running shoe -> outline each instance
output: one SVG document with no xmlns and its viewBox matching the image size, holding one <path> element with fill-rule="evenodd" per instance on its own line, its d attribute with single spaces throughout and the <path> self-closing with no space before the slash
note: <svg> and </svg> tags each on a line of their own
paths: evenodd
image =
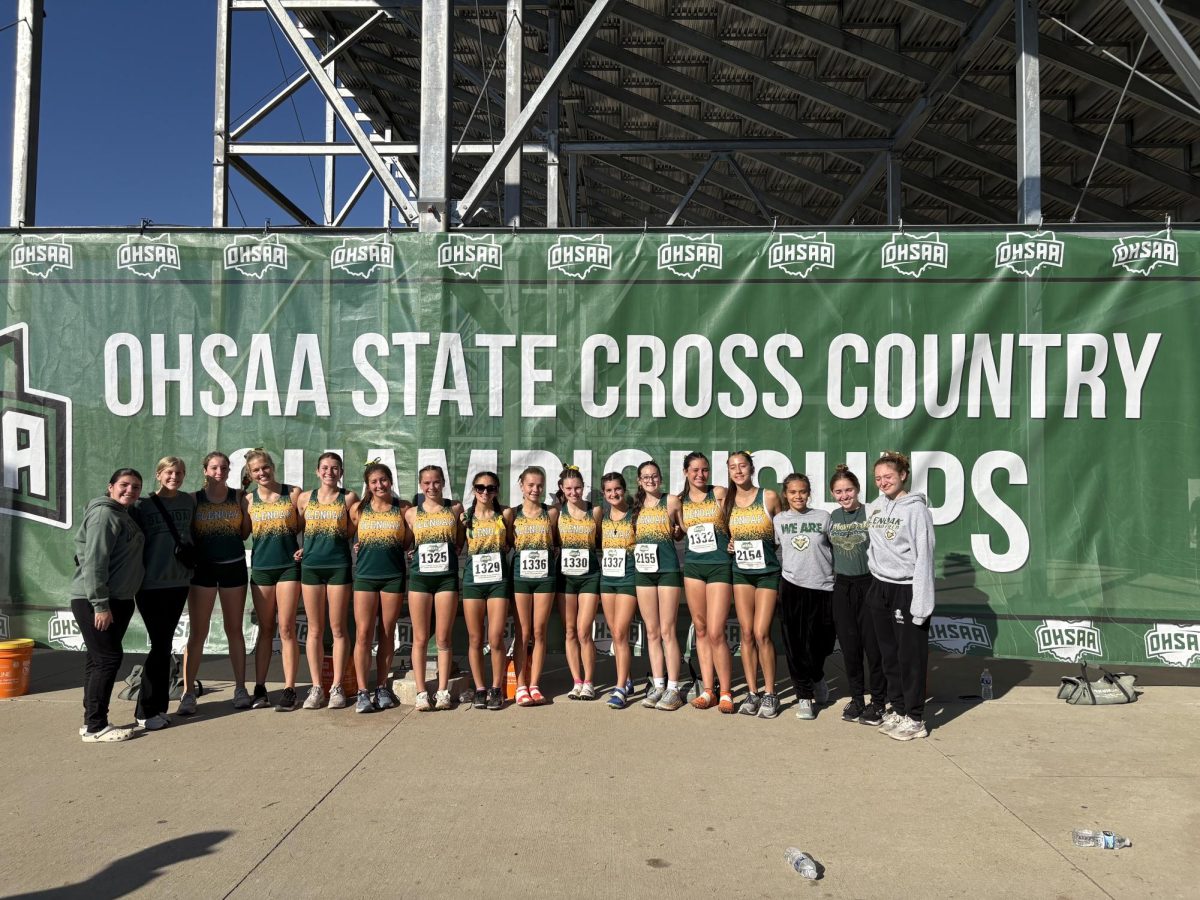
<svg viewBox="0 0 1200 900">
<path fill-rule="evenodd" d="M 89 743 L 101 743 L 120 742 L 128 740 L 133 736 L 132 730 L 127 728 L 119 728 L 110 724 L 98 731 L 94 732 L 85 732 L 82 736 L 82 741 Z"/>
<path fill-rule="evenodd" d="M 254 688 L 251 705 L 252 709 L 260 709 L 270 707 L 270 702 L 268 693 L 264 684 L 256 684 Z"/>
<path fill-rule="evenodd" d="M 503 698 L 501 689 L 492 687 L 487 690 L 487 698 L 486 705 L 488 710 L 500 710 L 503 706 Z"/>
<path fill-rule="evenodd" d="M 452 700 L 450 690 L 439 690 L 436 692 L 435 707 L 436 710 L 450 710 L 452 707 Z"/>
<path fill-rule="evenodd" d="M 641 705 L 646 708 L 656 708 L 658 703 L 666 693 L 665 688 L 656 687 L 652 682 L 647 691 Z"/>
<path fill-rule="evenodd" d="M 607 700 L 607 705 L 613 709 L 624 709 L 627 705 L 626 692 L 620 688 L 614 688 Z"/>
<path fill-rule="evenodd" d="M 571 700 L 576 700 L 580 699 L 580 693 L 582 689 L 582 682 L 575 682 L 572 688 L 567 694 L 567 698 Z"/>
<path fill-rule="evenodd" d="M 691 700 L 691 707 L 701 710 L 706 710 L 716 705 L 715 698 L 712 691 L 706 689 Z"/>
<path fill-rule="evenodd" d="M 232 700 L 232 706 L 236 709 L 242 710 L 251 708 L 252 700 L 250 695 L 244 685 L 239 685 L 235 688 Z"/>
<path fill-rule="evenodd" d="M 373 702 L 371 693 L 365 690 L 361 690 L 357 692 L 355 710 L 356 713 L 370 713 L 376 710 L 375 704 Z"/>
<path fill-rule="evenodd" d="M 323 690 L 319 685 L 312 685 L 306 699 L 303 703 L 303 709 L 308 710 L 314 710 L 319 709 L 324 705 L 325 697 Z"/>
<path fill-rule="evenodd" d="M 860 700 L 853 698 L 844 707 L 842 713 L 842 720 L 847 722 L 858 723 L 860 722 L 864 711 L 864 707 Z"/>
<path fill-rule="evenodd" d="M 187 692 L 181 696 L 177 710 L 177 714 L 187 716 L 195 715 L 197 711 L 197 699 L 195 693 Z"/>
<path fill-rule="evenodd" d="M 374 702 L 377 709 L 382 710 L 390 709 L 399 705 L 399 702 L 392 690 L 385 685 L 381 685 L 376 688 L 374 696 Z"/>
<path fill-rule="evenodd" d="M 478 709 L 487 709 L 487 690 L 483 688 L 475 688 L 473 696 L 473 708 Z"/>
<path fill-rule="evenodd" d="M 898 741 L 908 741 L 919 738 L 926 738 L 928 734 L 926 726 L 922 720 L 915 720 L 905 715 L 891 730 L 887 732 L 887 736 Z"/>
<path fill-rule="evenodd" d="M 814 690 L 815 702 L 819 704 L 825 704 L 829 702 L 831 694 L 827 681 L 825 679 L 821 679 L 814 684 Z"/>
<path fill-rule="evenodd" d="M 722 692 L 719 699 L 718 706 L 719 711 L 723 714 L 734 714 L 736 711 L 736 707 L 733 701 L 731 694 Z"/>
<path fill-rule="evenodd" d="M 138 726 L 147 731 L 154 731 L 163 729 L 167 727 L 171 724 L 168 718 L 165 715 L 157 714 L 146 719 L 136 719 Z"/>
<path fill-rule="evenodd" d="M 282 712 L 292 711 L 296 709 L 298 700 L 296 692 L 293 687 L 285 687 L 281 693 L 279 701 L 274 707 L 275 711 Z"/>
<path fill-rule="evenodd" d="M 341 709 L 348 706 L 348 700 L 344 692 L 342 685 L 338 684 L 331 687 L 328 703 L 328 707 L 332 709 Z"/>
<path fill-rule="evenodd" d="M 655 706 L 656 710 L 673 711 L 677 710 L 686 704 L 678 689 L 668 688 Z"/>
<path fill-rule="evenodd" d="M 596 695 L 594 686 L 590 682 L 585 682 L 580 689 L 579 697 L 578 699 L 582 701 L 591 701 L 595 699 Z"/>
<path fill-rule="evenodd" d="M 883 718 L 882 723 L 878 729 L 879 733 L 886 734 L 898 726 L 905 717 L 893 710 L 887 712 Z"/>
<path fill-rule="evenodd" d="M 804 720 L 812 720 L 816 718 L 814 707 L 814 701 L 811 699 L 801 699 L 797 701 L 796 718 Z"/>
<path fill-rule="evenodd" d="M 746 698 L 742 703 L 739 709 L 740 714 L 751 716 L 757 716 L 761 701 L 761 695 L 755 692 L 749 692 Z"/>
<path fill-rule="evenodd" d="M 884 715 L 884 707 L 882 703 L 873 701 L 863 707 L 862 715 L 860 720 L 862 725 L 877 727 L 882 724 Z"/>
<path fill-rule="evenodd" d="M 769 719 L 777 717 L 780 710 L 780 704 L 777 695 L 773 694 L 762 694 L 760 705 L 758 712 L 758 717 Z"/>
<path fill-rule="evenodd" d="M 429 711 L 434 708 L 430 702 L 428 691 L 422 691 L 417 694 L 414 706 L 417 711 Z"/>
</svg>

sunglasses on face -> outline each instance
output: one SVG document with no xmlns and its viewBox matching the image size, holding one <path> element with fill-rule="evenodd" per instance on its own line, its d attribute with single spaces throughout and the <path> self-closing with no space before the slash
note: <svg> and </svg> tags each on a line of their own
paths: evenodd
<svg viewBox="0 0 1200 900">
<path fill-rule="evenodd" d="M 499 487 L 495 485 L 489 485 L 477 484 L 473 486 L 474 491 L 480 493 L 496 493 Z"/>
</svg>

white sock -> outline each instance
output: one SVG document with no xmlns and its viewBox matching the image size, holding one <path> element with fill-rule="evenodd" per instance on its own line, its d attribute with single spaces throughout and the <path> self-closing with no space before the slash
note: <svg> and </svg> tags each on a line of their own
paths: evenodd
<svg viewBox="0 0 1200 900">
<path fill-rule="evenodd" d="M 666 685 L 666 681 L 664 678 L 654 677 L 652 680 L 655 688 L 659 690 L 663 690 Z"/>
<path fill-rule="evenodd" d="M 667 681 L 666 686 L 668 690 L 672 690 L 677 691 L 679 687 L 679 682 L 671 680 L 673 681 Z"/>
</svg>

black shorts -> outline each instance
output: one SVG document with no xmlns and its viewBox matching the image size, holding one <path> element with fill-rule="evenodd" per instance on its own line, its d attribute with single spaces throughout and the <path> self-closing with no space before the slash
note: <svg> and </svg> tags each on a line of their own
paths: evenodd
<svg viewBox="0 0 1200 900">
<path fill-rule="evenodd" d="M 222 563 L 200 562 L 193 571 L 191 582 L 194 586 L 210 588 L 243 587 L 248 583 L 248 571 L 244 559 Z"/>
</svg>

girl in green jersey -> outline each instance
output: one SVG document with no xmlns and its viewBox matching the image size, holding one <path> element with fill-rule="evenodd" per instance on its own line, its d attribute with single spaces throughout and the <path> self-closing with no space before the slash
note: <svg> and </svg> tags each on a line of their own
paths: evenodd
<svg viewBox="0 0 1200 900">
<path fill-rule="evenodd" d="M 558 583 L 559 604 L 565 631 L 566 655 L 574 684 L 568 695 L 568 699 L 591 700 L 595 698 L 594 686 L 595 652 L 592 629 L 600 597 L 600 569 L 597 553 L 603 509 L 584 499 L 585 486 L 581 472 L 576 466 L 566 466 L 559 477 L 556 497 L 559 509 L 558 527 L 561 549 Z"/>
<path fill-rule="evenodd" d="M 506 511 L 505 516 L 513 538 L 513 598 L 516 611 L 517 641 L 514 651 L 514 661 L 517 671 L 516 703 L 521 706 L 540 705 L 546 702 L 538 684 L 545 663 L 547 628 L 555 597 L 558 510 L 546 506 L 542 501 L 545 490 L 545 472 L 539 466 L 525 468 L 519 479 L 523 503 Z M 526 643 L 532 637 L 532 653 L 525 654 Z"/>
<path fill-rule="evenodd" d="M 509 565 L 506 557 L 511 544 L 511 537 L 504 515 L 505 509 L 498 501 L 499 479 L 494 472 L 478 472 L 472 482 L 473 497 L 461 519 L 465 530 L 467 555 L 465 561 L 462 590 L 464 615 L 468 632 L 468 660 L 475 683 L 474 708 L 497 710 L 503 707 L 503 687 L 506 665 L 505 632 L 511 588 Z M 490 647 L 491 673 L 490 688 L 485 685 L 483 651 L 485 632 L 485 615 L 487 622 L 486 638 Z"/>
</svg>

